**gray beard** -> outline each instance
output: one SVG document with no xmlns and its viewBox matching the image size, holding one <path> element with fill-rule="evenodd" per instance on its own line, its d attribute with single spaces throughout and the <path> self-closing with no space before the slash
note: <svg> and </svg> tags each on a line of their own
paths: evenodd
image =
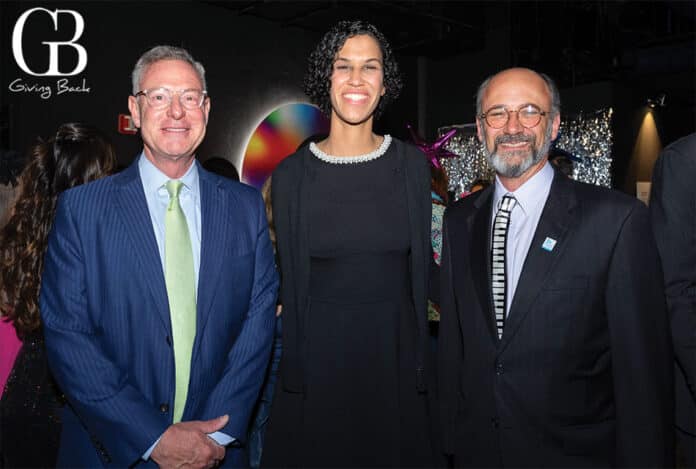
<svg viewBox="0 0 696 469">
<path fill-rule="evenodd" d="M 552 125 L 549 125 L 546 130 L 542 145 L 536 150 L 536 137 L 524 135 L 501 135 L 496 137 L 492 151 L 484 144 L 484 148 L 487 160 L 490 166 L 501 176 L 509 178 L 517 178 L 521 176 L 528 170 L 542 160 L 548 153 L 551 145 Z M 510 156 L 518 156 L 519 152 L 527 155 L 517 163 L 512 163 L 506 156 L 498 155 L 497 150 L 498 144 L 503 143 L 516 143 L 523 141 L 531 142 L 531 150 L 522 150 Z M 484 142 L 486 137 L 484 129 Z"/>
</svg>

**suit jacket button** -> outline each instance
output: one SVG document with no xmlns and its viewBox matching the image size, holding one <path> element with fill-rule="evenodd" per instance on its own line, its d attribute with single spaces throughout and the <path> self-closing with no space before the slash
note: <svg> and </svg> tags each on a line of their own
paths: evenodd
<svg viewBox="0 0 696 469">
<path fill-rule="evenodd" d="M 501 375 L 503 372 L 503 366 L 502 362 L 497 361 L 495 364 L 495 370 L 497 375 Z"/>
<path fill-rule="evenodd" d="M 159 409 L 161 413 L 167 413 L 169 410 L 169 405 L 166 403 L 162 403 L 161 405 L 160 403 Z"/>
<path fill-rule="evenodd" d="M 172 341 L 170 336 L 168 335 L 167 334 L 165 341 L 166 339 L 166 343 L 171 347 L 172 345 Z"/>
<path fill-rule="evenodd" d="M 498 417 L 494 417 L 490 419 L 493 427 L 495 428 L 499 428 L 500 421 Z"/>
</svg>

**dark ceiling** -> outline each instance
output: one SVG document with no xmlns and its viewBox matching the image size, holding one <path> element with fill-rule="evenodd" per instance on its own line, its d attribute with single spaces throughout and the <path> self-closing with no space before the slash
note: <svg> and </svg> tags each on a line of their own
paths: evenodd
<svg viewBox="0 0 696 469">
<path fill-rule="evenodd" d="M 248 15 L 262 18 L 288 28 L 298 28 L 320 36 L 332 25 L 341 20 L 352 19 L 363 19 L 373 23 L 387 36 L 395 50 L 402 54 L 432 56 L 445 56 L 457 54 L 473 48 L 482 41 L 483 26 L 478 19 L 483 16 L 485 7 L 481 2 L 433 2 L 421 1 L 399 2 L 377 1 L 290 1 L 286 2 L 268 1 L 235 2 L 215 1 L 209 2 L 232 10 L 241 15 Z"/>
<path fill-rule="evenodd" d="M 640 73 L 640 67 L 651 67 L 694 70 L 694 50 L 696 1 L 626 1 L 616 0 L 594 1 L 466 1 L 333 1 L 206 1 L 242 16 L 247 15 L 273 22 L 285 28 L 298 28 L 319 37 L 330 26 L 342 19 L 364 19 L 373 23 L 384 32 L 397 53 L 404 56 L 421 56 L 436 60 L 486 49 L 486 43 L 501 35 L 510 43 L 508 63 L 537 67 L 554 72 L 561 84 L 570 85 L 610 78 L 622 72 Z"/>
</svg>

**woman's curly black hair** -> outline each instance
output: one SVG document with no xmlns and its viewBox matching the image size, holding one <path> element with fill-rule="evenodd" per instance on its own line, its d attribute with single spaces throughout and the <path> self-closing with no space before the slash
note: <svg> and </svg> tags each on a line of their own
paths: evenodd
<svg viewBox="0 0 696 469">
<path fill-rule="evenodd" d="M 373 24 L 358 20 L 356 21 L 340 21 L 325 34 L 309 57 L 308 62 L 308 69 L 304 79 L 304 91 L 313 104 L 317 105 L 327 117 L 331 116 L 330 83 L 336 56 L 348 38 L 359 35 L 368 35 L 374 38 L 380 46 L 382 54 L 385 93 L 380 100 L 374 114 L 376 118 L 380 116 L 388 104 L 399 96 L 403 85 L 399 69 L 390 45 L 382 33 Z"/>
</svg>

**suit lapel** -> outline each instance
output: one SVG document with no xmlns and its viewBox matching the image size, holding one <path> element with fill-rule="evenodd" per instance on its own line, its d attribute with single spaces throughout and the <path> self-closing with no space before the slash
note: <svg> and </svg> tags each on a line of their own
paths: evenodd
<svg viewBox="0 0 696 469">
<path fill-rule="evenodd" d="M 531 308 L 535 299 L 548 280 L 553 267 L 565 248 L 569 229 L 575 218 L 573 212 L 577 204 L 573 187 L 565 177 L 556 172 L 547 200 L 526 257 L 510 308 L 500 346 L 499 351 L 503 351 L 518 329 Z M 547 237 L 556 241 L 554 248 L 550 250 L 543 249 L 542 246 Z"/>
<path fill-rule="evenodd" d="M 201 213 L 201 247 L 197 303 L 197 340 L 203 332 L 211 311 L 215 294 L 218 288 L 217 282 L 221 276 L 216 274 L 221 271 L 223 259 L 222 253 L 229 242 L 229 229 L 225 229 L 223 225 L 227 223 L 230 216 L 227 201 L 218 182 L 199 166 L 200 195 Z"/>
<path fill-rule="evenodd" d="M 140 275 L 151 292 L 156 309 L 166 330 L 171 334 L 171 327 L 168 302 L 161 260 L 148 209 L 138 168 L 138 157 L 132 164 L 116 177 L 115 181 L 118 187 L 118 193 L 115 199 L 116 210 L 131 240 L 133 257 L 139 262 L 140 269 L 132 275 Z"/>
<path fill-rule="evenodd" d="M 493 306 L 491 290 L 490 253 L 490 227 L 494 186 L 490 186 L 474 203 L 477 208 L 471 229 L 471 243 L 469 253 L 469 257 L 471 264 L 471 272 L 481 311 L 487 324 L 492 340 L 497 341 L 497 333 L 494 322 Z"/>
</svg>

